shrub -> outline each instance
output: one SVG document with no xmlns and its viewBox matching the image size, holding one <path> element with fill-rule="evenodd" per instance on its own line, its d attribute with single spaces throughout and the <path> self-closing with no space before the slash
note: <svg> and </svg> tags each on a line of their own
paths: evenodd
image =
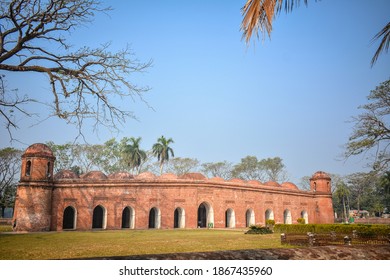
<svg viewBox="0 0 390 280">
<path fill-rule="evenodd" d="M 253 225 L 249 227 L 251 228 L 244 234 L 269 234 L 273 233 L 273 231 L 267 227 L 258 226 L 256 225 Z"/>
<path fill-rule="evenodd" d="M 292 224 L 278 224 L 274 226 L 274 231 L 280 233 L 292 233 L 305 234 L 309 232 L 321 234 L 322 233 L 328 233 L 333 232 L 341 234 L 352 234 L 354 230 L 358 236 L 364 237 L 381 236 L 390 234 L 390 225 L 371 225 L 349 224 Z"/>
<path fill-rule="evenodd" d="M 306 222 L 307 221 L 303 218 L 298 218 L 297 221 L 299 224 L 305 224 Z"/>
</svg>

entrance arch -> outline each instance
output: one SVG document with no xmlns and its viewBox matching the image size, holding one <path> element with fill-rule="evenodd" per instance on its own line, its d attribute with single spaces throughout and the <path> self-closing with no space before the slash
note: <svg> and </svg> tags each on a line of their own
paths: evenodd
<svg viewBox="0 0 390 280">
<path fill-rule="evenodd" d="M 175 209 L 174 214 L 174 228 L 185 228 L 185 212 L 183 208 L 179 207 Z"/>
<path fill-rule="evenodd" d="M 213 209 L 209 203 L 207 202 L 203 202 L 199 205 L 198 209 L 197 226 L 200 228 L 205 228 L 209 226 L 214 227 L 214 214 Z"/>
<path fill-rule="evenodd" d="M 105 229 L 106 227 L 106 210 L 103 206 L 99 205 L 95 207 L 93 211 L 92 228 L 95 229 Z"/>
<path fill-rule="evenodd" d="M 230 208 L 225 211 L 225 227 L 228 228 L 235 228 L 235 213 L 233 209 L 231 208 Z"/>
<path fill-rule="evenodd" d="M 159 209 L 155 207 L 153 207 L 149 212 L 149 228 L 153 228 L 158 229 L 161 227 L 161 213 Z"/>
<path fill-rule="evenodd" d="M 305 224 L 308 224 L 308 214 L 306 210 L 302 210 L 304 211 L 301 211 L 301 218 L 303 218 L 305 220 Z"/>
<path fill-rule="evenodd" d="M 75 209 L 71 206 L 69 206 L 65 208 L 63 216 L 63 229 L 66 230 L 72 229 L 76 229 L 76 213 Z"/>
<path fill-rule="evenodd" d="M 246 212 L 246 227 L 248 227 L 252 225 L 255 225 L 255 215 L 253 209 L 248 209 Z"/>
<path fill-rule="evenodd" d="M 127 206 L 127 207 L 124 208 L 122 212 L 122 228 L 125 228 L 134 229 L 134 219 L 135 215 L 134 211 L 132 207 Z"/>
<path fill-rule="evenodd" d="M 284 212 L 284 224 L 292 224 L 292 220 L 291 211 L 287 209 Z"/>
<path fill-rule="evenodd" d="M 274 220 L 274 214 L 272 209 L 267 209 L 265 213 L 265 224 L 267 220 Z"/>
</svg>

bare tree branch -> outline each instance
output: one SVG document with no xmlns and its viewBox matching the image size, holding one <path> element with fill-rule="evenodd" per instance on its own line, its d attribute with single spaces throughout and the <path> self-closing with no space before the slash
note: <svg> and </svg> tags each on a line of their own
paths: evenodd
<svg viewBox="0 0 390 280">
<path fill-rule="evenodd" d="M 139 98 L 144 102 L 143 95 L 150 88 L 138 86 L 128 79 L 132 74 L 144 71 L 151 66 L 151 61 L 144 63 L 139 62 L 134 56 L 129 47 L 115 53 L 109 52 L 110 44 L 104 44 L 97 48 L 84 47 L 74 52 L 69 52 L 71 46 L 67 43 L 65 35 L 84 23 L 90 22 L 96 12 L 107 12 L 111 8 L 103 8 L 100 2 L 96 0 L 78 0 L 74 1 L 52 0 L 15 0 L 1 2 L 0 13 L 1 22 L 0 27 L 0 70 L 7 72 L 36 72 L 48 76 L 53 98 L 52 106 L 53 110 L 52 116 L 56 116 L 77 126 L 80 132 L 85 119 L 95 119 L 95 128 L 101 125 L 115 129 L 129 117 L 134 118 L 133 113 L 127 108 L 123 109 L 112 101 L 117 97 L 123 99 L 122 104 L 129 105 L 125 100 Z M 6 112 L 2 111 L 2 115 L 12 127 L 17 128 L 16 124 L 12 122 Z M 27 103 L 31 99 L 27 98 L 20 100 L 15 98 L 16 105 Z"/>
</svg>

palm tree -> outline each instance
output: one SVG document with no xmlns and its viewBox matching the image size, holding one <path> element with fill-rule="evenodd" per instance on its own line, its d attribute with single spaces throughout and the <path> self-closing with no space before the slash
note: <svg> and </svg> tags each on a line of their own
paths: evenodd
<svg viewBox="0 0 390 280">
<path fill-rule="evenodd" d="M 153 155 L 157 157 L 157 158 L 160 163 L 160 174 L 162 174 L 163 166 L 165 162 L 169 160 L 169 156 L 170 154 L 173 158 L 174 157 L 174 153 L 172 148 L 168 145 L 175 142 L 171 138 L 167 139 L 163 136 L 161 136 L 161 137 L 157 139 L 157 143 L 154 144 L 152 148 Z"/>
<path fill-rule="evenodd" d="M 141 137 L 136 138 L 132 137 L 129 139 L 132 143 L 128 145 L 125 145 L 124 149 L 124 153 L 127 160 L 129 166 L 134 170 L 136 170 L 137 175 L 139 173 L 139 169 L 143 161 L 145 161 L 145 160 L 147 156 L 145 151 L 141 149 L 140 150 L 140 145 Z"/>
<path fill-rule="evenodd" d="M 346 221 L 347 217 L 346 201 L 346 199 L 347 201 L 350 194 L 350 190 L 349 190 L 344 182 L 339 182 L 337 185 L 336 190 L 334 194 L 339 200 L 340 201 L 342 201 L 344 213 L 344 218 Z"/>
<path fill-rule="evenodd" d="M 248 43 L 254 32 L 255 32 L 258 38 L 258 31 L 260 30 L 264 38 L 266 32 L 270 38 L 272 30 L 272 23 L 274 18 L 284 9 L 286 13 L 292 12 L 293 8 L 299 6 L 301 0 L 248 0 L 242 9 L 243 19 L 241 25 L 241 29 L 246 42 Z M 373 41 L 376 41 L 382 37 L 381 42 L 371 61 L 371 66 L 374 65 L 378 57 L 383 51 L 387 52 L 390 45 L 390 21 L 383 29 L 374 36 Z M 307 5 L 308 0 L 304 0 L 305 5 Z"/>
</svg>

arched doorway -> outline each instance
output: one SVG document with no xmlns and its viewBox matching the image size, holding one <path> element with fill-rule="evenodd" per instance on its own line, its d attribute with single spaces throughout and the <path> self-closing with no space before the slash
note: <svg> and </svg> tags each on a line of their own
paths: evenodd
<svg viewBox="0 0 390 280">
<path fill-rule="evenodd" d="M 228 228 L 235 228 L 235 213 L 233 209 L 230 208 L 225 211 L 225 227 Z"/>
<path fill-rule="evenodd" d="M 154 207 L 150 210 L 149 215 L 149 228 L 154 228 L 158 229 L 160 228 L 161 218 L 160 210 L 158 208 Z"/>
<path fill-rule="evenodd" d="M 213 209 L 209 203 L 205 202 L 204 202 L 200 204 L 198 208 L 198 212 L 197 225 L 199 228 L 214 227 L 214 216 Z"/>
<path fill-rule="evenodd" d="M 301 213 L 301 219 L 302 217 L 305 221 L 305 224 L 308 224 L 308 214 L 306 210 L 303 210 Z"/>
<path fill-rule="evenodd" d="M 122 212 L 122 228 L 126 228 L 133 229 L 134 227 L 134 215 L 135 217 L 134 210 L 130 207 L 125 207 Z"/>
<path fill-rule="evenodd" d="M 174 228 L 185 228 L 185 212 L 183 208 L 178 207 L 178 208 L 175 209 L 174 214 Z"/>
<path fill-rule="evenodd" d="M 71 206 L 69 206 L 65 208 L 63 216 L 63 229 L 67 230 L 68 229 L 75 229 L 76 227 L 76 213 L 75 209 Z"/>
<path fill-rule="evenodd" d="M 253 209 L 248 209 L 246 212 L 246 227 L 248 227 L 252 225 L 255 225 L 255 215 Z"/>
<path fill-rule="evenodd" d="M 291 211 L 287 209 L 284 212 L 284 224 L 292 224 L 292 220 Z"/>
<path fill-rule="evenodd" d="M 92 228 L 95 229 L 105 229 L 106 225 L 106 211 L 104 207 L 100 205 L 99 205 L 94 208 L 93 213 Z"/>
<path fill-rule="evenodd" d="M 274 214 L 272 209 L 267 209 L 265 213 L 265 224 L 267 220 L 274 220 Z"/>
</svg>

